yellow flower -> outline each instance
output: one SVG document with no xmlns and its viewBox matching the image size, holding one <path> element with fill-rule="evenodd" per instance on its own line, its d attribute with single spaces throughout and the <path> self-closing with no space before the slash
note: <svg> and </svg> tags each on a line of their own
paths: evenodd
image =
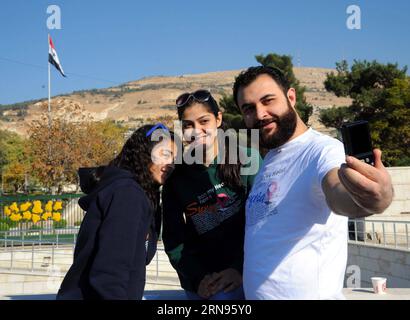
<svg viewBox="0 0 410 320">
<path fill-rule="evenodd" d="M 50 201 L 49 200 L 45 206 L 45 209 L 43 209 L 47 212 L 51 212 L 52 210 L 52 204 L 53 204 L 51 200 Z"/>
<path fill-rule="evenodd" d="M 19 211 L 19 209 L 16 202 L 13 202 L 11 206 L 10 207 L 11 210 L 17 212 Z"/>
<path fill-rule="evenodd" d="M 32 214 L 32 217 L 31 217 L 34 224 L 35 224 L 41 219 L 39 215 L 37 214 Z"/>
<path fill-rule="evenodd" d="M 41 207 L 41 202 L 37 200 L 38 201 L 33 201 L 34 208 L 33 206 L 32 212 L 36 214 L 40 214 L 44 212 L 43 211 Z"/>
<path fill-rule="evenodd" d="M 54 205 L 54 211 L 57 211 L 62 209 L 62 202 L 60 201 L 56 201 Z"/>
<path fill-rule="evenodd" d="M 27 211 L 28 209 L 31 205 L 31 204 L 30 202 L 26 202 L 20 205 L 20 210 L 23 212 Z"/>
<path fill-rule="evenodd" d="M 5 206 L 4 209 L 4 213 L 6 216 L 10 216 L 11 215 L 11 211 L 9 207 L 7 206 Z"/>
<path fill-rule="evenodd" d="M 61 213 L 59 212 L 54 212 L 52 218 L 53 220 L 57 222 L 61 220 Z"/>
<path fill-rule="evenodd" d="M 48 220 L 51 216 L 52 218 L 52 213 L 50 212 L 45 212 L 42 216 L 41 218 L 44 220 Z"/>
<path fill-rule="evenodd" d="M 23 218 L 27 220 L 31 220 L 32 216 L 31 212 L 27 211 L 23 212 Z"/>
<path fill-rule="evenodd" d="M 12 221 L 16 221 L 16 222 L 21 220 L 22 218 L 21 214 L 16 214 L 14 213 L 10 215 L 10 220 Z"/>
</svg>

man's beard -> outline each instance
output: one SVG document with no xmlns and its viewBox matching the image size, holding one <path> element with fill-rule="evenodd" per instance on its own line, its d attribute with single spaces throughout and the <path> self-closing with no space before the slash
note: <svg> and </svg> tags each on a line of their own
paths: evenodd
<svg viewBox="0 0 410 320">
<path fill-rule="evenodd" d="M 270 149 L 276 148 L 286 143 L 293 135 L 296 129 L 297 121 L 297 115 L 295 110 L 291 106 L 289 101 L 287 101 L 288 107 L 288 111 L 283 115 L 279 117 L 275 116 L 268 120 L 260 121 L 256 122 L 256 128 L 261 129 L 263 125 L 272 122 L 272 121 L 276 123 L 276 128 L 274 133 L 270 135 L 264 134 L 262 129 L 260 133 L 260 145 L 265 148 Z"/>
</svg>

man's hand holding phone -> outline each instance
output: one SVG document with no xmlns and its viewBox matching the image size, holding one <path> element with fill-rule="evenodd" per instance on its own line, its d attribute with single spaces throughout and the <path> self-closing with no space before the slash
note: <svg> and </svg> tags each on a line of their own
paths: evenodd
<svg viewBox="0 0 410 320">
<path fill-rule="evenodd" d="M 356 122 L 344 124 L 341 129 L 346 157 L 346 164 L 341 165 L 341 167 L 330 171 L 323 180 L 322 187 L 326 197 L 327 202 L 332 211 L 338 214 L 347 216 L 350 218 L 361 218 L 375 214 L 381 213 L 391 204 L 393 197 L 393 191 L 392 182 L 389 174 L 382 162 L 381 157 L 381 150 L 372 148 L 372 145 L 368 121 L 356 121 Z"/>
<path fill-rule="evenodd" d="M 346 156 L 346 164 L 341 166 L 338 172 L 340 181 L 348 192 L 355 203 L 370 214 L 374 214 L 381 213 L 392 203 L 393 193 L 391 178 L 383 164 L 381 158 L 382 152 L 378 149 L 373 149 L 374 161 L 374 166 L 367 164 L 356 158 L 351 156 Z"/>
</svg>

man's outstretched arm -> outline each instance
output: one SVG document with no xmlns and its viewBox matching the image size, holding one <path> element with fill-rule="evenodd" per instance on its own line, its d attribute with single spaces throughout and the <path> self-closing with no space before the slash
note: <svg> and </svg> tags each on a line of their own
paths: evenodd
<svg viewBox="0 0 410 320">
<path fill-rule="evenodd" d="M 354 218 L 359 218 L 381 213 L 391 204 L 393 197 L 393 190 L 391 178 L 381 160 L 381 152 L 378 148 L 374 150 L 375 163 L 374 167 L 363 162 L 353 157 L 347 156 L 346 163 L 339 168 L 332 169 L 327 173 L 322 182 L 322 188 L 329 206 L 334 213 Z"/>
</svg>

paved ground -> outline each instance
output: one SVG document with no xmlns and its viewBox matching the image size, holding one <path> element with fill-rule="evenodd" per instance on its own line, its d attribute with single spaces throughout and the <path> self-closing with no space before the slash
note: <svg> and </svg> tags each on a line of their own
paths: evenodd
<svg viewBox="0 0 410 320">
<path fill-rule="evenodd" d="M 149 300 L 185 300 L 186 298 L 184 292 L 180 286 L 176 272 L 170 264 L 168 258 L 165 253 L 161 244 L 158 249 L 158 254 L 149 265 L 147 269 L 147 281 L 144 295 L 144 299 Z M 372 289 L 368 288 L 358 289 L 349 289 L 345 288 L 343 292 L 347 300 L 410 300 L 410 288 L 398 289 L 400 288 L 389 288 L 386 294 L 382 295 L 378 295 L 374 294 Z M 55 300 L 55 293 L 49 292 L 32 292 L 34 293 L 22 294 L 0 294 L 0 300 Z"/>
<path fill-rule="evenodd" d="M 365 288 L 363 289 L 343 289 L 347 300 L 410 300 L 410 289 L 408 288 L 403 289 L 399 288 L 395 288 L 389 289 L 387 293 L 382 295 L 377 295 L 373 293 L 372 289 Z M 144 300 L 186 300 L 183 290 L 146 290 L 144 296 Z M 13 295 L 0 297 L 0 300 L 55 300 L 55 294 L 34 294 L 32 295 Z"/>
<path fill-rule="evenodd" d="M 349 289 L 345 288 L 343 292 L 348 300 L 410 300 L 410 288 L 388 288 L 386 294 L 375 294 L 372 288 Z"/>
<path fill-rule="evenodd" d="M 146 290 L 144 294 L 144 300 L 186 300 L 185 293 L 181 290 Z M 33 294 L 31 295 L 18 295 L 0 296 L 0 300 L 55 300 L 56 294 Z"/>
</svg>

